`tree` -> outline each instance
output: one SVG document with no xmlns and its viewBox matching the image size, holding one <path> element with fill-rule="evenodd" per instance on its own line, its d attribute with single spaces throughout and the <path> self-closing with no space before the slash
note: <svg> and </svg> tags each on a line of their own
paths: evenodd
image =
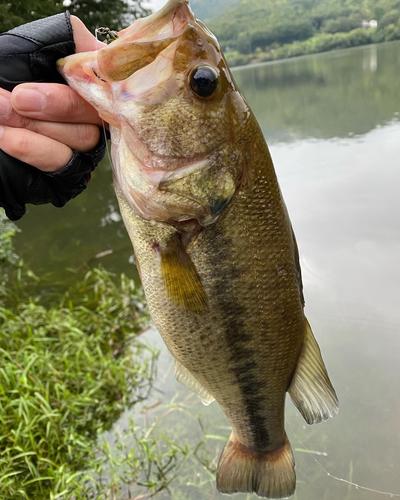
<svg viewBox="0 0 400 500">
<path fill-rule="evenodd" d="M 391 24 L 396 24 L 400 17 L 400 10 L 393 9 L 385 14 L 381 19 L 379 25 L 383 28 L 390 25 Z"/>
<path fill-rule="evenodd" d="M 56 14 L 68 10 L 73 14 L 78 16 L 92 32 L 97 27 L 103 26 L 118 30 L 132 23 L 134 19 L 148 15 L 150 11 L 142 6 L 143 0 L 63 0 L 21 0 L 3 0 L 0 4 L 0 32 L 4 32 L 16 26 L 48 16 Z"/>
<path fill-rule="evenodd" d="M 6 31 L 22 24 L 47 16 L 59 13 L 63 10 L 63 5 L 52 0 L 17 0 L 15 1 L 5 1 L 0 3 L 0 32 Z"/>
<path fill-rule="evenodd" d="M 152 12 L 142 6 L 143 0 L 73 0 L 68 8 L 71 13 L 79 17 L 85 24 L 89 30 L 93 31 L 100 26 L 104 27 L 108 27 L 114 30 L 119 30 L 130 25 L 135 19 L 146 16 Z"/>
</svg>

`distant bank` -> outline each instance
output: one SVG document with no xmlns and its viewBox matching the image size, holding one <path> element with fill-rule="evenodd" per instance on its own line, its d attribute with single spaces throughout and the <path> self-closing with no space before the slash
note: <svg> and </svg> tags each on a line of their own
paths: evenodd
<svg viewBox="0 0 400 500">
<path fill-rule="evenodd" d="M 358 28 L 349 32 L 327 33 L 319 33 L 309 39 L 302 41 L 296 41 L 289 44 L 280 45 L 272 45 L 266 49 L 257 48 L 254 52 L 247 54 L 243 54 L 238 51 L 225 48 L 225 55 L 230 66 L 233 67 L 283 59 L 347 48 L 396 40 L 400 40 L 400 23 L 395 24 L 391 24 L 382 29 L 378 28 Z"/>
</svg>

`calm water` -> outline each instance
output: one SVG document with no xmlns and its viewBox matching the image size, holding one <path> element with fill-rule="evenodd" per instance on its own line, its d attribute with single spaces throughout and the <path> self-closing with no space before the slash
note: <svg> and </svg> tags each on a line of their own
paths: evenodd
<svg viewBox="0 0 400 500">
<path fill-rule="evenodd" d="M 400 196 L 400 95 L 399 91 L 400 42 L 331 53 L 236 70 L 234 76 L 255 112 L 269 144 L 300 247 L 307 306 L 306 310 L 341 402 L 341 413 L 333 420 L 316 426 L 308 427 L 290 401 L 287 405 L 287 431 L 295 452 L 298 479 L 297 498 L 302 500 L 373 499 L 386 498 L 381 494 L 354 488 L 329 476 L 326 472 L 369 488 L 400 495 L 400 306 Z M 20 223 L 22 231 L 17 240 L 17 249 L 32 268 L 57 278 L 67 267 L 77 267 L 101 251 L 114 250 L 113 254 L 100 260 L 106 266 L 136 276 L 130 244 L 120 219 L 112 190 L 110 165 L 105 162 L 98 169 L 87 192 L 62 210 L 46 207 L 32 207 Z M 205 444 L 199 450 L 199 458 L 216 459 L 230 433 L 227 421 L 215 403 L 206 408 L 173 380 L 172 358 L 164 349 L 160 360 L 158 382 L 149 405 L 160 399 L 166 405 L 174 396 L 176 405 L 160 422 L 158 430 L 192 449 L 204 438 Z M 170 486 L 172 498 L 193 500 L 227 498 L 215 492 L 213 475 L 193 456 L 183 466 L 177 478 Z M 150 422 L 167 410 L 161 406 L 146 413 L 135 409 L 134 419 Z M 158 334 L 152 330 L 147 336 L 148 340 L 162 347 Z M 248 495 L 236 495 L 237 500 L 254 498 Z M 129 415 L 125 415 L 118 424 L 122 428 Z M 163 491 L 157 498 L 170 498 Z"/>
</svg>

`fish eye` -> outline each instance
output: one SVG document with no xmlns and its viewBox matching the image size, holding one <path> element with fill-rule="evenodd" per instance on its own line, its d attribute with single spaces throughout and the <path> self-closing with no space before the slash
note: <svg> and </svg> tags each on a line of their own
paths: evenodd
<svg viewBox="0 0 400 500">
<path fill-rule="evenodd" d="M 191 88 L 196 95 L 203 98 L 207 98 L 213 95 L 217 89 L 218 85 L 218 73 L 212 68 L 208 66 L 201 66 L 196 68 L 191 72 L 190 79 L 190 84 Z"/>
</svg>

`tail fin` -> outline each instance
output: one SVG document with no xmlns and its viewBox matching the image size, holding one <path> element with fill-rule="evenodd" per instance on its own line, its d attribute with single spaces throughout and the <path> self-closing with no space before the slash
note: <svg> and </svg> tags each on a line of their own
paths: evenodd
<svg viewBox="0 0 400 500">
<path fill-rule="evenodd" d="M 218 466 L 217 475 L 217 489 L 222 493 L 230 494 L 238 492 L 254 492 L 261 497 L 270 498 L 286 498 L 294 494 L 296 483 L 296 479 L 293 456 L 290 444 L 287 438 L 285 444 L 279 449 L 270 453 L 247 452 L 239 443 L 234 435 L 232 434 L 221 455 Z"/>
</svg>

